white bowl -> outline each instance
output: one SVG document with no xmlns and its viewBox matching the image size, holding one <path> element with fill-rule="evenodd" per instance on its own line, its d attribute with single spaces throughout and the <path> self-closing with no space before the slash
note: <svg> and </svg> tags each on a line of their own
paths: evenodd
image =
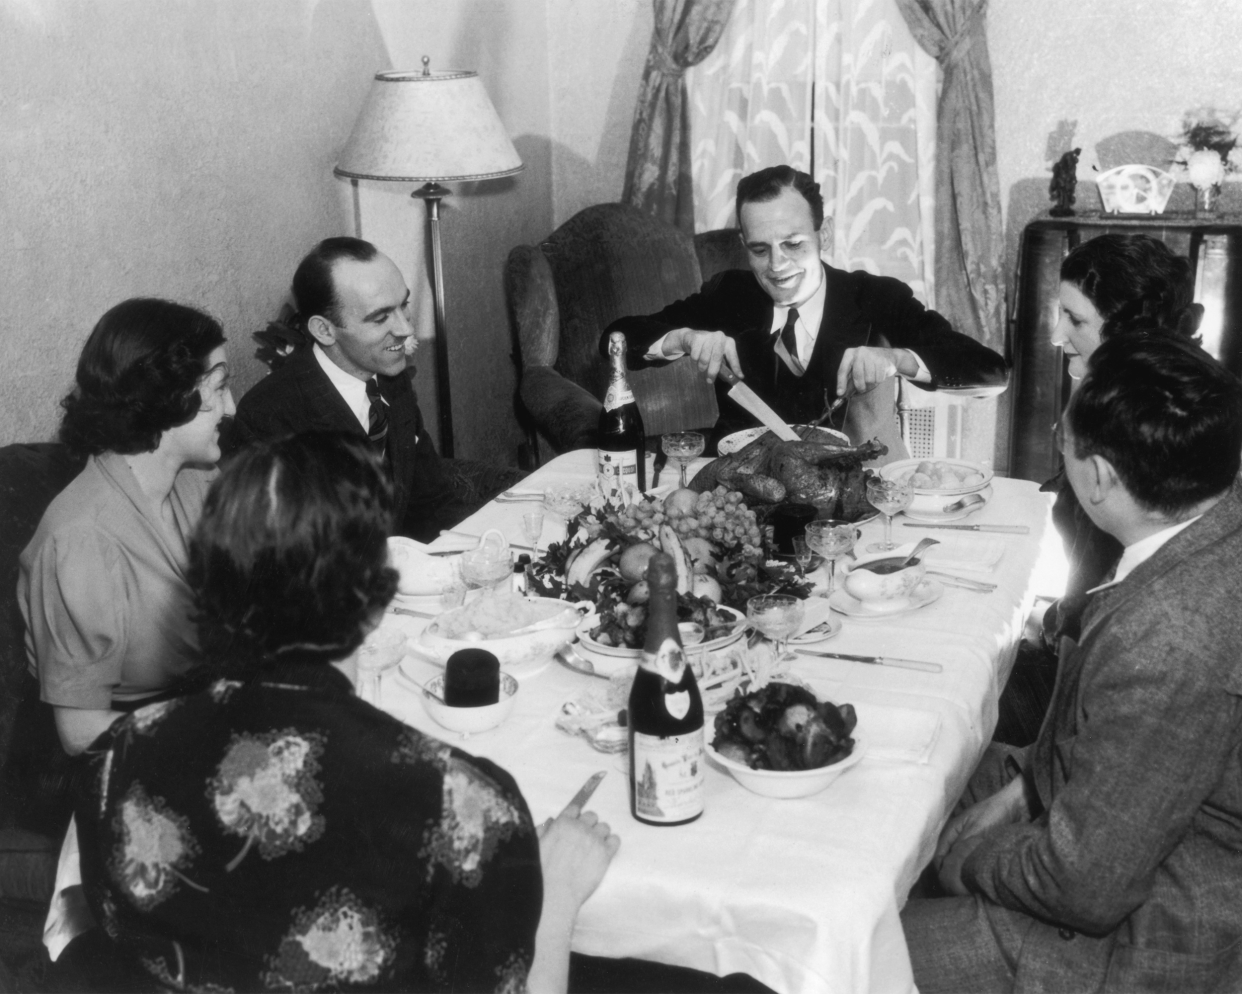
<svg viewBox="0 0 1242 994">
<path fill-rule="evenodd" d="M 502 668 L 510 670 L 539 659 L 550 660 L 552 653 L 563 644 L 572 640 L 581 616 L 575 606 L 565 601 L 549 598 L 530 598 L 533 603 L 544 606 L 547 613 L 539 629 L 518 634 L 493 638 L 449 638 L 440 634 L 440 626 L 445 614 L 432 621 L 419 637 L 419 645 L 423 654 L 444 665 L 453 653 L 463 648 L 483 648 L 495 654 Z"/>
<path fill-rule="evenodd" d="M 600 623 L 597 615 L 591 613 L 581 621 L 576 630 L 581 648 L 586 651 L 597 673 L 608 676 L 621 671 L 638 661 L 642 654 L 642 649 L 607 645 L 594 641 L 588 633 Z M 730 646 L 743 636 L 747 623 L 745 616 L 735 609 L 723 606 L 719 609 L 735 617 L 734 627 L 726 634 L 710 640 L 690 643 L 683 637 L 683 646 L 688 656 L 693 653 L 706 653 Z"/>
<path fill-rule="evenodd" d="M 705 745 L 707 752 L 713 761 L 722 767 L 740 784 L 749 790 L 761 796 L 780 799 L 792 799 L 810 796 L 824 790 L 844 772 L 859 762 L 865 751 L 865 742 L 855 730 L 853 737 L 855 741 L 852 752 L 843 759 L 824 767 L 802 771 L 782 771 L 754 770 L 743 764 L 720 755 L 710 744 Z"/>
<path fill-rule="evenodd" d="M 504 722 L 512 710 L 519 687 L 518 681 L 509 674 L 500 673 L 500 699 L 496 704 L 473 707 L 451 707 L 430 695 L 435 694 L 443 698 L 445 678 L 443 674 L 435 676 L 424 684 L 423 703 L 429 715 L 439 724 L 448 730 L 462 734 L 475 734 L 490 730 Z"/>
</svg>

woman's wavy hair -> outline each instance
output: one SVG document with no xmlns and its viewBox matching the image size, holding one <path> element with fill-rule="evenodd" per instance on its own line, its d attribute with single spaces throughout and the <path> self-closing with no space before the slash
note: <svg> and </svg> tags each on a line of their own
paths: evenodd
<svg viewBox="0 0 1242 994">
<path fill-rule="evenodd" d="M 388 565 L 387 542 L 393 515 L 393 492 L 388 476 L 367 443 L 342 433 L 312 432 L 250 447 L 235 456 L 212 486 L 191 546 L 188 580 L 194 594 L 199 638 L 206 666 L 211 675 L 254 677 L 266 666 L 287 661 L 326 663 L 346 658 L 362 643 L 367 625 L 386 606 L 396 592 L 398 573 Z"/>
<path fill-rule="evenodd" d="M 1081 244 L 1067 255 L 1061 266 L 1060 279 L 1076 286 L 1106 320 L 1101 329 L 1101 340 L 1105 341 L 1126 327 L 1144 326 L 1150 334 L 1194 340 L 1203 315 L 1203 306 L 1193 303 L 1193 283 L 1190 261 L 1174 253 L 1163 242 L 1146 235 L 1104 234 Z"/>
<path fill-rule="evenodd" d="M 87 340 L 78 363 L 75 389 L 61 401 L 64 409 L 60 439 L 74 451 L 90 455 L 109 451 L 128 455 L 157 449 L 164 431 L 192 421 L 203 407 L 199 387 L 210 353 L 225 343 L 223 331 L 217 320 L 192 307 L 161 299 L 133 298 L 114 306 L 100 318 Z"/>
</svg>

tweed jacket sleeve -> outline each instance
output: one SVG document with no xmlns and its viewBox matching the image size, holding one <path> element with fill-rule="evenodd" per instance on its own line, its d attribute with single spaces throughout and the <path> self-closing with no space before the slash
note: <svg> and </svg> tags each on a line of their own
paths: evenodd
<svg viewBox="0 0 1242 994">
<path fill-rule="evenodd" d="M 1242 511 L 1233 492 L 1202 519 L 1180 534 L 1119 584 L 1095 594 L 1084 615 L 1081 644 L 1063 643 L 1062 668 L 1050 714 L 1028 758 L 1028 771 L 1046 811 L 1034 822 L 998 829 L 986 835 L 962 868 L 965 886 L 1004 906 L 1093 935 L 1108 934 L 1128 919 L 1129 943 L 1135 947 L 1202 952 L 1199 942 L 1211 947 L 1214 923 L 1237 921 L 1237 888 L 1242 885 L 1242 784 L 1238 769 L 1242 738 L 1242 627 L 1234 600 L 1242 574 Z"/>
</svg>

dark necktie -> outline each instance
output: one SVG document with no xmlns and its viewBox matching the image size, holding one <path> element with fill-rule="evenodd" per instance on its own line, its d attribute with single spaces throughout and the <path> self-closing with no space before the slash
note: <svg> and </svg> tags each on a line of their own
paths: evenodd
<svg viewBox="0 0 1242 994">
<path fill-rule="evenodd" d="M 388 428 L 387 402 L 381 395 L 377 379 L 373 377 L 366 381 L 366 393 L 370 403 L 368 422 L 368 436 L 376 452 L 382 455 L 385 453 Z"/>
<path fill-rule="evenodd" d="M 791 307 L 788 312 L 787 320 L 780 334 L 780 339 L 792 361 L 795 373 L 801 375 L 804 369 L 800 361 L 797 347 L 796 326 L 799 315 L 796 307 Z"/>
</svg>

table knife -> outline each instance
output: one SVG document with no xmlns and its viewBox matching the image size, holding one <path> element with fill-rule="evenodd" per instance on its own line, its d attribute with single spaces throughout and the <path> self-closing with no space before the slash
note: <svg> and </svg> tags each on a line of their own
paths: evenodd
<svg viewBox="0 0 1242 994">
<path fill-rule="evenodd" d="M 721 379 L 730 384 L 729 396 L 766 426 L 780 439 L 790 441 L 799 441 L 799 437 L 793 429 L 777 415 L 775 411 L 757 395 L 726 366 L 722 364 L 718 374 Z"/>
<path fill-rule="evenodd" d="M 906 527 L 971 531 L 1013 534 L 1029 534 L 1029 525 L 977 524 L 964 525 L 958 524 L 929 524 L 910 522 L 901 522 Z"/>
<path fill-rule="evenodd" d="M 575 808 L 580 811 L 587 803 L 608 771 L 599 771 L 591 776 L 569 802 L 566 808 Z"/>
<path fill-rule="evenodd" d="M 939 673 L 943 671 L 943 667 L 938 663 L 883 656 L 871 656 L 812 650 L 800 646 L 796 648 L 799 654 L 844 660 L 869 664 L 916 670 L 933 673 Z"/>
</svg>

